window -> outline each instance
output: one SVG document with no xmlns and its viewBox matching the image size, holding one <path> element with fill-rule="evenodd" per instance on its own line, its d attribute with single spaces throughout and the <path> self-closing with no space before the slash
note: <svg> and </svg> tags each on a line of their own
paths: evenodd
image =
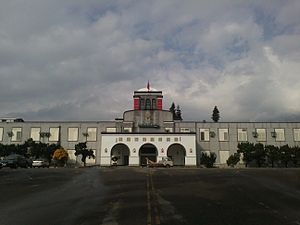
<svg viewBox="0 0 300 225">
<path fill-rule="evenodd" d="M 180 128 L 180 132 L 185 133 L 189 133 L 190 132 L 190 128 Z"/>
<path fill-rule="evenodd" d="M 142 139 L 144 143 L 145 141 L 146 143 L 147 139 L 145 137 Z"/>
<path fill-rule="evenodd" d="M 131 142 L 131 138 L 129 137 L 127 137 L 126 141 L 129 142 Z"/>
<path fill-rule="evenodd" d="M 277 141 L 285 141 L 285 133 L 284 129 L 276 129 L 274 130 L 275 132 L 275 136 L 276 134 L 275 139 Z"/>
<path fill-rule="evenodd" d="M 241 142 L 247 142 L 247 129 L 238 129 L 238 141 Z"/>
<path fill-rule="evenodd" d="M 172 140 L 170 138 L 166 138 L 166 141 L 169 142 Z"/>
<path fill-rule="evenodd" d="M 200 129 L 200 141 L 209 141 L 209 135 L 210 137 L 209 133 L 209 129 Z"/>
<path fill-rule="evenodd" d="M 178 142 L 178 137 L 175 137 L 174 140 L 176 142 Z"/>
<path fill-rule="evenodd" d="M 33 141 L 40 141 L 40 133 L 41 129 L 39 128 L 31 128 L 31 132 L 30 137 Z"/>
<path fill-rule="evenodd" d="M 219 129 L 219 141 L 228 141 L 229 140 L 228 129 L 227 128 L 225 129 Z"/>
<path fill-rule="evenodd" d="M 139 140 L 139 138 L 137 137 L 135 137 L 135 142 L 138 142 Z"/>
<path fill-rule="evenodd" d="M 132 128 L 125 128 L 122 130 L 126 133 L 131 133 L 132 132 Z"/>
<path fill-rule="evenodd" d="M 173 132 L 173 128 L 165 128 L 165 131 L 168 132 Z"/>
<path fill-rule="evenodd" d="M 13 134 L 11 138 L 12 141 L 21 141 L 22 139 L 22 128 L 12 128 L 12 134 Z"/>
<path fill-rule="evenodd" d="M 159 142 L 162 142 L 162 138 L 160 136 L 158 139 Z"/>
<path fill-rule="evenodd" d="M 106 130 L 106 132 L 111 133 L 116 133 L 116 127 L 107 127 Z"/>
<path fill-rule="evenodd" d="M 59 128 L 50 128 L 49 130 L 50 134 L 49 141 L 54 141 L 52 142 L 57 141 L 55 142 L 59 141 Z"/>
<path fill-rule="evenodd" d="M 151 103 L 150 99 L 146 99 L 146 102 L 145 109 L 151 109 Z"/>
<path fill-rule="evenodd" d="M 297 129 L 294 129 L 294 140 L 296 141 L 300 141 L 300 129 L 299 128 L 295 128 Z"/>
<path fill-rule="evenodd" d="M 87 128 L 87 133 L 88 135 L 86 140 L 89 141 L 96 141 L 97 139 L 97 128 Z"/>
<path fill-rule="evenodd" d="M 266 129 L 260 128 L 262 129 L 256 129 L 257 137 L 257 141 L 266 141 Z"/>
<path fill-rule="evenodd" d="M 145 101 L 142 97 L 140 100 L 140 109 L 145 109 Z"/>
<path fill-rule="evenodd" d="M 152 108 L 154 109 L 158 108 L 156 106 L 156 99 L 152 99 Z"/>
<path fill-rule="evenodd" d="M 154 142 L 155 140 L 152 136 L 150 139 L 151 142 Z"/>
<path fill-rule="evenodd" d="M 0 127 L 0 141 L 3 141 L 3 127 Z"/>
<path fill-rule="evenodd" d="M 68 141 L 78 141 L 78 128 L 68 128 Z"/>
<path fill-rule="evenodd" d="M 122 142 L 124 140 L 122 139 L 124 138 L 120 137 L 117 139 Z"/>
</svg>

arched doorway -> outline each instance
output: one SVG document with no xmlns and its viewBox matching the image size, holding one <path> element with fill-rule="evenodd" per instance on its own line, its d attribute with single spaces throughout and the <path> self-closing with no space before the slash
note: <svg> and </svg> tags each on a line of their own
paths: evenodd
<svg viewBox="0 0 300 225">
<path fill-rule="evenodd" d="M 152 144 L 145 144 L 140 148 L 139 152 L 140 160 L 140 165 L 147 165 L 147 161 L 146 158 L 150 159 L 152 161 L 156 162 L 157 158 L 157 151 L 156 147 Z"/>
<path fill-rule="evenodd" d="M 127 145 L 123 144 L 117 144 L 112 148 L 111 153 L 111 157 L 116 156 L 118 160 L 117 161 L 117 165 L 129 165 L 129 157 L 130 151 Z"/>
<path fill-rule="evenodd" d="M 178 144 L 173 144 L 168 148 L 167 152 L 167 156 L 171 158 L 174 164 L 174 166 L 184 166 L 185 164 L 185 159 L 186 153 L 185 149 L 182 145 Z"/>
</svg>

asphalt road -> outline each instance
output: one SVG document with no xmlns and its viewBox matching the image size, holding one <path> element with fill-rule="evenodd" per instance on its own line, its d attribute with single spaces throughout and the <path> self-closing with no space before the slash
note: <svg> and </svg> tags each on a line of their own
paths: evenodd
<svg viewBox="0 0 300 225">
<path fill-rule="evenodd" d="M 0 225 L 7 225 L 148 225 L 170 224 L 206 225 L 300 225 L 300 169 L 204 169 L 174 168 L 167 169 L 161 168 L 109 168 L 45 169 L 11 169 L 5 168 L 0 170 Z"/>
</svg>

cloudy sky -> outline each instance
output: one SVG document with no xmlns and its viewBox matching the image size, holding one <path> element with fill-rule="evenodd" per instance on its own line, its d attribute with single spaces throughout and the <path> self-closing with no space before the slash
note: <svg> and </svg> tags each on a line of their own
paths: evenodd
<svg viewBox="0 0 300 225">
<path fill-rule="evenodd" d="M 184 120 L 210 120 L 213 107 L 217 105 L 221 113 L 221 121 L 300 121 L 300 0 L 184 0 L 16 0 L 0 0 L 0 117 L 21 117 L 27 120 L 113 120 L 117 117 L 121 117 L 124 110 L 133 108 L 132 91 L 145 87 L 149 79 L 152 87 L 164 91 L 164 108 L 168 109 L 173 101 L 181 106 Z"/>
</svg>

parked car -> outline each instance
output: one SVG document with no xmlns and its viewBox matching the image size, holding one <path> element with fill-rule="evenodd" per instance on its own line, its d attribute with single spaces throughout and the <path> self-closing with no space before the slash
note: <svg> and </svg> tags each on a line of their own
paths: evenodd
<svg viewBox="0 0 300 225">
<path fill-rule="evenodd" d="M 150 167 L 165 167 L 170 168 L 168 167 L 173 167 L 173 160 L 172 162 L 171 158 L 167 157 L 162 157 L 162 159 L 157 162 L 155 162 L 147 158 L 146 157 L 147 162 L 147 166 Z"/>
<path fill-rule="evenodd" d="M 46 159 L 39 158 L 41 159 L 37 159 L 33 160 L 32 165 L 33 168 L 38 167 L 45 167 L 49 168 L 49 164 L 50 165 L 48 160 Z"/>
<path fill-rule="evenodd" d="M 17 154 L 12 154 L 8 156 L 2 161 L 2 164 L 5 164 L 5 166 L 12 168 L 22 167 L 23 168 L 31 167 L 31 163 L 24 156 Z"/>
</svg>

